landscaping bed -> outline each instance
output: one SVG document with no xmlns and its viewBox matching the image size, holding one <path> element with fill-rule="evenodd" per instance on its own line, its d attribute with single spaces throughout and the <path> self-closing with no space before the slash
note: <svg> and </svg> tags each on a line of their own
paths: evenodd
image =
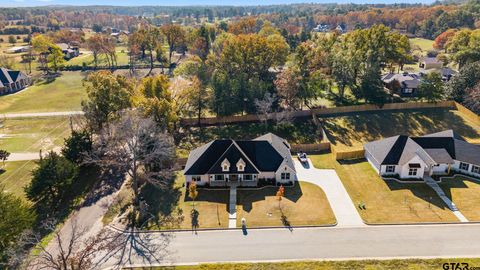
<svg viewBox="0 0 480 270">
<path fill-rule="evenodd" d="M 310 157 L 315 167 L 322 169 L 335 169 L 352 200 L 364 221 L 371 224 L 390 223 L 415 223 L 438 222 L 459 222 L 455 216 L 433 190 L 426 183 L 401 183 L 392 180 L 388 181 L 383 180 L 373 169 L 365 159 L 348 161 L 336 161 L 331 153 L 319 155 L 311 155 Z M 365 209 L 358 208 L 364 205 Z"/>
<path fill-rule="evenodd" d="M 325 194 L 321 188 L 313 184 L 301 181 L 292 187 L 285 187 L 285 195 L 279 203 L 277 195 L 278 187 L 267 187 L 253 190 L 237 190 L 237 227 L 241 227 L 241 219 L 245 217 L 248 227 L 282 226 L 331 225 L 336 223 L 335 217 Z M 287 217 L 282 220 L 282 216 Z"/>
</svg>

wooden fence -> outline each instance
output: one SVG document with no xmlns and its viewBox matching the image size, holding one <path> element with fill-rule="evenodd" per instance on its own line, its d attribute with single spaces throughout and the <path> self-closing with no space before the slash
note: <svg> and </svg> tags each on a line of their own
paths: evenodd
<svg viewBox="0 0 480 270">
<path fill-rule="evenodd" d="M 330 146 L 331 146 L 330 142 L 320 142 L 322 143 L 312 144 L 291 144 L 291 151 L 295 153 L 296 152 L 301 152 L 312 153 L 325 151 L 330 150 Z"/>
<path fill-rule="evenodd" d="M 451 108 L 453 109 L 458 108 L 457 104 L 453 101 L 442 101 L 444 102 L 432 103 L 419 102 L 401 103 L 390 103 L 386 104 L 381 108 L 375 105 L 370 104 L 338 107 L 296 111 L 292 112 L 292 117 L 296 118 L 311 117 L 313 113 L 318 116 L 330 116 L 350 113 L 359 112 L 377 111 L 400 110 L 412 109 L 435 108 Z M 235 116 L 215 117 L 201 118 L 200 123 L 205 126 L 214 125 L 238 123 L 257 122 L 261 121 L 259 115 L 251 115 Z M 185 126 L 193 126 L 198 124 L 198 118 L 185 118 L 181 120 L 181 124 Z M 272 113 L 267 116 L 268 120 L 276 119 L 276 113 Z"/>
<path fill-rule="evenodd" d="M 350 150 L 338 151 L 334 145 L 331 145 L 332 152 L 336 160 L 340 160 L 357 159 L 364 158 L 365 152 L 365 150 L 363 149 L 354 149 Z"/>
</svg>

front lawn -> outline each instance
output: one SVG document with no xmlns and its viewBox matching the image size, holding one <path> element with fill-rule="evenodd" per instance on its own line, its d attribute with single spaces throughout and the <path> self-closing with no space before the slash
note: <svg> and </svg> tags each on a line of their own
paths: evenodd
<svg viewBox="0 0 480 270">
<path fill-rule="evenodd" d="M 45 81 L 38 82 L 28 88 L 14 94 L 0 96 L 0 114 L 9 113 L 51 112 L 56 111 L 75 111 L 81 109 L 81 100 L 86 98 L 86 90 L 82 83 L 82 81 L 86 74 L 78 71 L 76 72 L 64 72 L 58 77 L 51 82 Z"/>
<path fill-rule="evenodd" d="M 198 223 L 198 229 L 213 228 L 228 228 L 228 210 L 229 190 L 211 190 L 198 188 L 198 196 L 195 203 L 188 197 L 185 185 L 185 178 L 181 172 L 177 172 L 175 181 L 171 186 L 160 189 L 148 184 L 142 188 L 141 195 L 149 205 L 149 211 L 156 217 L 148 224 L 147 229 L 192 229 L 192 223 L 191 212 L 194 205 L 198 215 L 196 219 Z M 125 209 L 125 204 L 131 203 L 131 195 L 126 191 L 121 190 L 125 199 L 119 204 L 115 204 L 109 209 L 108 216 L 103 220 L 105 224 L 111 221 L 115 215 L 121 214 L 122 209 Z"/>
<path fill-rule="evenodd" d="M 285 187 L 285 197 L 279 202 L 276 193 L 279 187 L 268 187 L 256 190 L 247 190 L 237 189 L 237 226 L 240 227 L 242 217 L 246 219 L 247 227 L 282 226 L 318 225 L 335 224 L 336 222 L 335 218 L 325 194 L 321 188 L 313 184 L 305 182 L 299 182 L 293 187 Z M 282 214 L 287 218 L 282 220 Z"/>
<path fill-rule="evenodd" d="M 480 221 L 480 180 L 474 181 L 465 177 L 457 176 L 453 178 L 442 178 L 442 182 L 440 184 L 446 195 L 448 197 L 454 202 L 462 214 L 470 221 Z"/>
<path fill-rule="evenodd" d="M 3 173 L 0 169 L 0 186 L 3 186 L 5 192 L 8 192 L 25 199 L 24 187 L 30 182 L 32 177 L 31 172 L 36 166 L 36 161 L 17 161 L 15 162 L 6 162 L 5 167 Z"/>
<path fill-rule="evenodd" d="M 403 270 L 437 270 L 442 269 L 443 263 L 467 263 L 472 267 L 480 265 L 480 259 L 458 259 L 420 259 L 374 260 L 360 260 L 338 261 L 305 261 L 273 263 L 238 263 L 206 264 L 183 266 L 154 267 L 142 268 L 124 268 L 138 270 L 142 269 L 155 270 L 300 270 L 348 270 L 352 269 L 359 270 L 384 270 L 388 269 Z"/>
<path fill-rule="evenodd" d="M 63 145 L 64 141 L 64 138 L 70 135 L 69 118 L 65 117 L 39 117 L 35 118 L 18 118 L 6 119 L 0 129 L 0 149 L 4 149 L 10 152 L 36 152 L 40 150 L 46 151 L 57 148 Z"/>
<path fill-rule="evenodd" d="M 343 116 L 330 117 L 322 118 L 327 136 L 331 142 L 335 145 L 338 150 L 346 150 L 361 149 L 365 143 L 376 140 L 392 136 L 401 135 L 419 136 L 449 129 L 453 129 L 457 133 L 471 143 L 480 143 L 480 123 L 473 122 L 459 111 L 440 108 L 429 109 L 396 111 L 354 113 Z"/>
<path fill-rule="evenodd" d="M 433 190 L 424 183 L 414 183 L 406 184 L 393 181 L 385 181 L 376 173 L 368 162 L 364 159 L 344 162 L 335 161 L 333 154 L 314 155 L 310 156 L 314 166 L 321 169 L 335 169 L 352 200 L 364 221 L 368 223 L 405 223 L 428 222 L 457 222 L 458 220 Z M 360 210 L 357 205 L 364 203 L 366 210 Z"/>
</svg>

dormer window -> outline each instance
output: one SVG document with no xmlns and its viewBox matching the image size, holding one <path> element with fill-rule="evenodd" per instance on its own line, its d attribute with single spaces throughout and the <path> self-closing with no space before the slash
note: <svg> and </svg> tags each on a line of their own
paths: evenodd
<svg viewBox="0 0 480 270">
<path fill-rule="evenodd" d="M 245 166 L 246 166 L 245 162 L 241 159 L 240 158 L 236 165 L 237 167 L 237 171 L 242 172 L 245 170 Z"/>
<path fill-rule="evenodd" d="M 230 164 L 228 160 L 226 159 L 221 163 L 222 171 L 224 172 L 228 172 L 230 169 Z"/>
</svg>

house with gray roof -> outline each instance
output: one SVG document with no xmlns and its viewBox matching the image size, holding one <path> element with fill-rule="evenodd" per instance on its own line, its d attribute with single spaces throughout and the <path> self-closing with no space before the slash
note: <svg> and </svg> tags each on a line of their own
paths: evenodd
<svg viewBox="0 0 480 270">
<path fill-rule="evenodd" d="M 296 180 L 296 173 L 290 150 L 290 146 L 287 141 L 271 133 L 269 133 L 252 140 L 237 140 L 225 139 L 215 140 L 199 147 L 190 152 L 184 171 L 186 179 L 186 183 L 195 182 L 200 186 L 224 186 L 233 185 L 254 187 L 258 185 L 259 180 L 267 180 L 272 181 L 278 184 L 286 184 L 291 183 Z"/>
<path fill-rule="evenodd" d="M 80 55 L 79 47 L 70 45 L 71 44 L 63 43 L 57 43 L 56 45 L 61 49 L 65 59 L 67 60 L 71 59 Z"/>
<path fill-rule="evenodd" d="M 412 73 L 403 72 L 405 73 L 389 73 L 382 76 L 382 80 L 386 87 L 391 90 L 403 96 L 414 95 L 418 88 L 420 84 L 421 80 L 419 75 Z"/>
<path fill-rule="evenodd" d="M 24 73 L 20 71 L 15 71 L 0 67 L 0 95 L 4 94 L 13 93 L 19 91 L 23 89 L 31 84 L 31 77 Z"/>
<path fill-rule="evenodd" d="M 366 159 L 381 176 L 396 176 L 402 179 L 409 179 L 414 178 L 421 179 L 426 175 L 444 175 L 449 173 L 453 170 L 480 178 L 480 146 L 468 143 L 463 138 L 459 136 L 451 130 L 447 130 L 440 132 L 426 135 L 419 137 L 411 137 L 403 135 L 399 135 L 368 143 L 364 145 Z"/>
<path fill-rule="evenodd" d="M 419 67 L 426 70 L 431 69 L 439 69 L 443 67 L 443 63 L 440 61 L 435 57 L 424 57 L 419 60 Z"/>
<path fill-rule="evenodd" d="M 421 76 L 424 76 L 428 74 L 436 72 L 437 73 L 438 73 L 442 76 L 442 80 L 445 82 L 451 81 L 449 80 L 458 73 L 458 72 L 448 67 L 443 67 L 441 68 L 431 69 L 425 70 L 427 69 L 420 69 L 419 73 L 420 73 Z"/>
</svg>

